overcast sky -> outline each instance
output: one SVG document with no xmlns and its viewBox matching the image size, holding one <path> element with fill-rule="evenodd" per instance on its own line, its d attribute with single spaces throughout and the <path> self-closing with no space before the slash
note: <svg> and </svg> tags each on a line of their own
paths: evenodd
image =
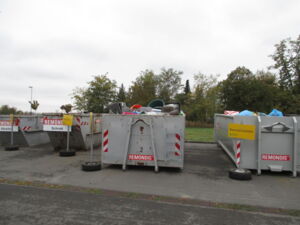
<svg viewBox="0 0 300 225">
<path fill-rule="evenodd" d="M 40 103 L 39 112 L 52 111 L 58 110 L 60 106 L 71 102 L 70 94 L 75 87 L 84 87 L 91 80 L 93 75 L 99 75 L 108 72 L 110 78 L 116 80 L 118 84 L 124 83 L 127 88 L 139 74 L 141 70 L 152 69 L 157 73 L 162 67 L 178 69 L 184 71 L 183 80 L 188 79 L 192 80 L 194 74 L 200 71 L 205 74 L 220 74 L 223 80 L 227 74 L 238 66 L 245 66 L 252 70 L 265 69 L 272 64 L 272 60 L 268 56 L 274 52 L 274 44 L 288 37 L 295 39 L 300 33 L 300 0 L 239 0 L 213 1 L 187 0 L 183 1 L 167 0 L 80 0 L 18 0 L 0 0 L 0 105 L 7 104 L 29 112 L 30 91 L 29 86 L 33 86 L 33 99 L 37 99 Z"/>
</svg>

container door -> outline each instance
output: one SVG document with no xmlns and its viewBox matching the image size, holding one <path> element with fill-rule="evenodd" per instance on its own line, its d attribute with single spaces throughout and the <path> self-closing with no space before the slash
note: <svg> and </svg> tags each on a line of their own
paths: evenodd
<svg viewBox="0 0 300 225">
<path fill-rule="evenodd" d="M 261 139 L 261 155 L 259 160 L 261 160 L 261 169 L 267 169 L 273 171 L 292 171 L 293 167 L 293 159 L 294 137 L 294 130 L 292 117 L 262 117 L 261 132 L 262 130 Z"/>
<path fill-rule="evenodd" d="M 164 124 L 159 122 L 160 118 L 140 118 L 132 125 L 131 136 L 129 147 L 129 158 L 135 157 L 139 158 L 138 155 L 142 155 L 146 157 L 145 159 L 150 158 L 148 159 L 153 159 L 153 153 L 152 140 L 157 154 L 157 160 L 164 160 L 166 152 L 164 147 L 165 147 L 164 143 L 165 139 L 165 133 Z M 151 134 L 150 121 L 152 119 L 152 129 L 153 138 Z M 143 160 L 146 161 L 148 160 Z"/>
</svg>

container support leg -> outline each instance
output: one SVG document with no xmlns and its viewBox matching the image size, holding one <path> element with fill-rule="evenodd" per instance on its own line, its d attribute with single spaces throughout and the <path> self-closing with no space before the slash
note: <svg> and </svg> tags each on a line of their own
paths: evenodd
<svg viewBox="0 0 300 225">
<path fill-rule="evenodd" d="M 298 131 L 298 123 L 296 117 L 293 117 L 294 131 L 294 135 L 293 152 L 293 177 L 296 177 L 297 175 L 297 147 L 298 139 L 297 141 Z"/>
<path fill-rule="evenodd" d="M 90 130 L 91 134 L 90 147 L 90 162 L 94 161 L 93 160 L 93 149 L 94 151 L 93 146 L 94 141 L 93 141 L 94 121 L 93 113 L 90 113 Z"/>
<path fill-rule="evenodd" d="M 131 133 L 132 122 L 132 118 L 130 118 L 128 125 L 129 128 L 128 133 L 128 134 L 125 147 L 123 162 L 122 166 L 122 170 L 125 171 L 126 169 L 127 159 L 128 155 L 129 145 Z"/>
<path fill-rule="evenodd" d="M 154 160 L 155 168 L 155 172 L 158 172 L 159 168 L 158 169 L 157 158 L 156 149 L 154 143 L 153 128 L 152 123 L 152 119 L 150 119 L 150 125 L 151 139 L 151 143 L 153 152 Z"/>
<path fill-rule="evenodd" d="M 258 148 L 257 153 L 257 175 L 261 175 L 261 120 L 260 116 L 257 117 L 258 120 L 257 133 L 258 138 L 257 145 L 258 143 L 257 150 Z"/>
<path fill-rule="evenodd" d="M 67 147 L 66 151 L 68 152 L 69 150 L 69 146 L 70 132 L 70 127 L 68 124 L 67 129 Z"/>
<path fill-rule="evenodd" d="M 225 150 L 225 152 L 229 157 L 230 159 L 237 168 L 237 166 L 235 158 L 228 148 L 225 146 L 221 140 L 218 140 L 217 142 L 221 147 L 224 152 Z"/>
<path fill-rule="evenodd" d="M 14 137 L 13 130 L 13 123 L 12 121 L 11 130 L 11 138 L 10 143 L 12 147 L 14 143 L 14 139 L 13 135 Z"/>
</svg>

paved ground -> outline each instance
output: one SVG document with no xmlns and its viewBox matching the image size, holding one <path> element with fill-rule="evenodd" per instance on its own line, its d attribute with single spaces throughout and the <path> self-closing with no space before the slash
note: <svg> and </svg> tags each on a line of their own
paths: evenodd
<svg viewBox="0 0 300 225">
<path fill-rule="evenodd" d="M 246 212 L 206 207 L 177 204 L 159 202 L 116 197 L 77 192 L 44 189 L 0 184 L 0 221 L 1 225 L 30 225 L 34 224 L 53 225 L 67 224 L 71 225 L 110 224 L 117 224 L 121 225 L 128 224 L 132 225 L 169 224 L 184 224 L 188 225 L 192 224 L 211 225 L 250 225 L 254 224 L 265 225 L 300 225 L 300 218 L 267 214 Z"/>
<path fill-rule="evenodd" d="M 300 181 L 299 177 L 293 179 L 289 174 L 283 173 L 277 174 L 265 173 L 261 176 L 254 175 L 252 181 L 238 181 L 229 179 L 227 172 L 232 165 L 223 151 L 213 144 L 194 144 L 190 143 L 186 144 L 185 163 L 185 168 L 182 172 L 172 169 L 161 169 L 158 174 L 153 172 L 153 168 L 145 167 L 130 167 L 125 173 L 117 166 L 109 166 L 98 172 L 87 173 L 80 170 L 80 166 L 88 157 L 88 152 L 78 152 L 77 156 L 68 158 L 61 158 L 54 152 L 50 146 L 45 146 L 37 148 L 27 148 L 14 152 L 7 152 L 0 149 L 0 178 L 4 178 L 18 180 L 39 181 L 56 184 L 80 186 L 128 192 L 132 192 L 193 199 L 216 202 L 244 204 L 257 206 L 271 207 L 287 209 L 300 209 Z M 98 150 L 95 158 L 100 159 L 100 151 Z"/>
</svg>

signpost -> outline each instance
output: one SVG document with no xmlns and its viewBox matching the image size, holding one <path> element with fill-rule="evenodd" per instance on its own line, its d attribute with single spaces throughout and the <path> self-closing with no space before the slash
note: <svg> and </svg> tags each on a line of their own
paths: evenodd
<svg viewBox="0 0 300 225">
<path fill-rule="evenodd" d="M 66 150 L 64 151 L 60 151 L 60 156 L 65 156 L 63 157 L 71 156 L 75 156 L 76 152 L 74 151 L 70 151 L 70 133 L 72 129 L 73 121 L 73 115 L 68 114 L 64 114 L 62 118 L 58 116 L 57 117 L 53 119 L 53 118 L 50 119 L 46 117 L 44 117 L 43 122 L 43 129 L 44 131 L 53 132 L 67 132 L 67 143 Z"/>
<path fill-rule="evenodd" d="M 240 124 L 229 123 L 228 126 L 228 137 L 238 139 L 236 142 L 235 147 L 236 155 L 235 153 L 237 169 L 233 169 L 229 171 L 229 176 L 234 179 L 251 179 L 251 172 L 240 168 L 241 158 L 241 140 L 239 139 L 250 140 L 254 140 L 256 139 L 256 135 L 255 130 L 256 132 L 256 126 L 254 125 Z"/>
<path fill-rule="evenodd" d="M 68 115 L 63 115 L 62 124 L 62 125 L 67 126 L 67 147 L 66 151 L 69 152 L 69 143 L 70 139 L 69 141 L 70 137 L 70 127 L 72 126 L 73 122 L 73 115 L 70 115 L 66 114 Z"/>
<path fill-rule="evenodd" d="M 94 140 L 93 136 L 94 130 L 94 117 L 92 112 L 90 112 L 90 122 L 89 120 L 90 126 L 90 133 L 91 137 L 90 144 L 90 157 L 89 161 L 88 161 L 83 164 L 82 165 L 82 170 L 85 171 L 94 171 L 101 170 L 101 163 L 96 161 L 93 161 L 93 148 Z"/>
<path fill-rule="evenodd" d="M 0 131 L 5 132 L 9 132 L 10 130 L 11 135 L 10 146 L 6 146 L 5 149 L 6 150 L 8 151 L 17 150 L 19 149 L 19 146 L 15 145 L 14 144 L 14 132 L 18 132 L 18 120 L 15 120 L 15 118 L 13 114 L 10 114 L 9 120 L 4 120 L 0 121 Z"/>
</svg>

